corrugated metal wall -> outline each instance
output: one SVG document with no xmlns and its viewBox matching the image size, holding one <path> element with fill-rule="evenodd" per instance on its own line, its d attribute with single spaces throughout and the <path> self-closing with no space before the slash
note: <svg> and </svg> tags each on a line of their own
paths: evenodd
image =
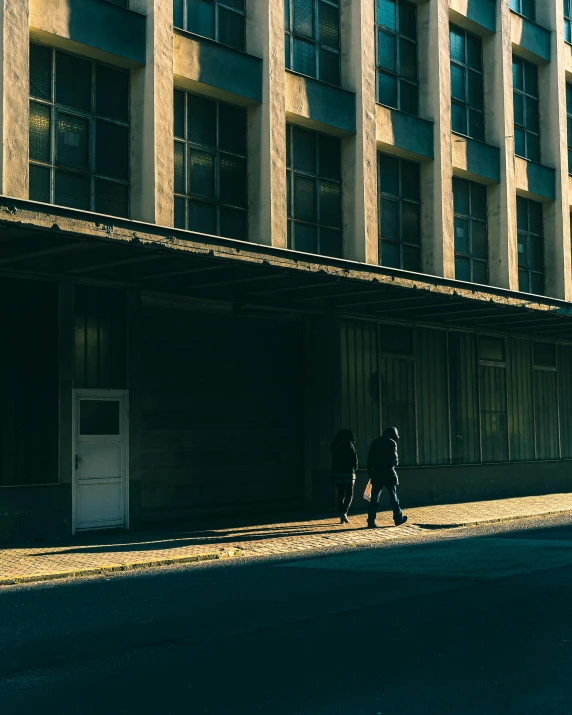
<svg viewBox="0 0 572 715">
<path fill-rule="evenodd" d="M 536 459 L 559 459 L 558 397 L 557 390 L 557 374 L 556 370 L 533 368 L 533 387 L 534 403 Z"/>
<path fill-rule="evenodd" d="M 561 454 L 562 458 L 572 458 L 572 346 L 559 345 L 558 364 L 558 385 L 560 416 L 561 444 Z"/>
<path fill-rule="evenodd" d="M 508 461 L 507 397 L 506 390 L 506 368 L 502 366 L 480 365 L 479 372 L 482 454 L 482 462 L 499 462 Z"/>
<path fill-rule="evenodd" d="M 420 328 L 417 332 L 416 350 L 417 394 L 418 457 L 421 464 L 433 465 L 450 463 L 449 397 L 447 373 L 447 332 Z"/>
<path fill-rule="evenodd" d="M 534 412 L 532 382 L 531 342 L 526 339 L 507 339 L 507 381 L 509 424 L 509 433 L 510 455 L 511 461 L 535 460 L 534 419 Z"/>
<path fill-rule="evenodd" d="M 379 366 L 378 327 L 377 323 L 343 320 L 340 326 L 341 350 L 341 379 L 342 427 L 352 429 L 357 438 L 359 462 L 365 466 L 369 446 L 375 437 L 379 436 L 380 413 L 379 402 Z"/>
<path fill-rule="evenodd" d="M 411 359 L 388 357 L 383 356 L 380 361 L 381 375 L 381 386 L 382 426 L 378 429 L 379 434 L 384 427 L 394 426 L 398 428 L 401 437 L 399 448 L 401 464 L 405 466 L 417 464 L 415 404 L 415 362 Z"/>
<path fill-rule="evenodd" d="M 340 346 L 342 425 L 356 432 L 361 463 L 364 467 L 370 442 L 387 426 L 396 426 L 401 431 L 400 454 L 402 465 L 467 464 L 485 462 L 548 460 L 572 457 L 572 346 L 559 345 L 557 370 L 532 361 L 532 349 L 544 347 L 525 338 L 487 339 L 489 344 L 497 342 L 499 353 L 488 358 L 485 350 L 480 356 L 477 334 L 426 328 L 413 328 L 415 351 L 404 350 L 404 355 L 383 352 L 380 334 L 386 335 L 389 329 L 375 323 L 348 319 L 341 321 Z"/>
<path fill-rule="evenodd" d="M 474 334 L 450 332 L 448 337 L 450 390 L 451 431 L 452 462 L 456 464 L 470 464 L 480 462 L 480 442 L 479 407 L 476 338 Z"/>
</svg>

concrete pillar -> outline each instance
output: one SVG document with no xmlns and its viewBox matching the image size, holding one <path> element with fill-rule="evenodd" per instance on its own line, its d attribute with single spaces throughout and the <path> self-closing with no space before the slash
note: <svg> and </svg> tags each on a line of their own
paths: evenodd
<svg viewBox="0 0 572 715">
<path fill-rule="evenodd" d="M 452 183 L 451 102 L 449 35 L 449 11 L 448 0 L 434 0 L 418 6 L 419 62 L 419 92 L 420 116 L 434 121 L 434 161 L 421 164 L 422 208 L 422 264 L 424 272 L 448 278 L 455 277 Z"/>
<path fill-rule="evenodd" d="M 545 291 L 546 295 L 561 299 L 572 300 L 572 284 L 570 238 L 570 206 L 567 147 L 566 80 L 564 69 L 566 47 L 564 39 L 564 21 L 561 2 L 537 3 L 537 21 L 551 31 L 551 63 L 539 66 L 540 120 L 542 163 L 555 169 L 555 201 L 544 204 Z"/>
<path fill-rule="evenodd" d="M 497 29 L 495 36 L 484 39 L 483 47 L 485 97 L 485 125 L 487 142 L 500 148 L 500 183 L 489 187 L 488 193 L 489 278 L 491 285 L 518 291 L 518 265 L 516 227 L 516 192 L 514 154 L 514 123 L 512 74 L 511 14 L 507 3 L 500 1 L 497 5 L 496 25 Z"/>
<path fill-rule="evenodd" d="M 286 162 L 285 56 L 284 47 L 284 0 L 247 0 L 247 52 L 263 59 L 263 81 L 262 104 L 248 109 L 248 169 L 249 191 L 249 237 L 252 242 L 283 247 L 287 247 Z"/>
<path fill-rule="evenodd" d="M 29 124 L 29 0 L 0 0 L 0 117 L 2 133 L 2 140 L 0 150 L 0 194 L 19 198 L 28 198 L 29 181 L 29 142 L 28 138 Z"/>
<path fill-rule="evenodd" d="M 344 257 L 373 264 L 378 264 L 378 219 L 376 121 L 376 69 L 374 24 L 375 20 L 375 3 L 371 0 L 341 0 L 342 87 L 356 93 L 356 136 L 344 139 L 342 143 Z"/>
<path fill-rule="evenodd" d="M 131 0 L 130 9 L 147 14 L 147 53 L 145 66 L 131 71 L 131 218 L 172 227 L 174 220 L 174 144 L 173 121 L 173 10 L 171 0 Z"/>
</svg>

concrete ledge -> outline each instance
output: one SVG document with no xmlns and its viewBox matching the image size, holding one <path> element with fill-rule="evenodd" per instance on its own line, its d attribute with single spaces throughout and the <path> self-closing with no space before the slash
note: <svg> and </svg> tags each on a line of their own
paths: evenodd
<svg viewBox="0 0 572 715">
<path fill-rule="evenodd" d="M 205 88 L 207 93 L 222 99 L 227 98 L 242 104 L 260 103 L 262 99 L 262 60 L 213 41 L 176 29 L 174 39 L 174 72 L 176 85 L 189 90 Z"/>
<path fill-rule="evenodd" d="M 449 9 L 450 17 L 453 22 L 462 26 L 466 25 L 466 29 L 481 34 L 482 30 L 492 33 L 496 31 L 496 5 L 495 0 L 449 0 Z M 468 22 L 464 22 L 465 18 Z"/>
<path fill-rule="evenodd" d="M 181 557 L 176 557 L 121 564 L 101 565 L 93 568 L 75 569 L 67 571 L 0 578 L 0 586 L 39 582 L 93 575 L 112 572 L 124 572 L 138 569 L 151 568 L 167 565 L 193 563 L 239 557 L 243 554 L 240 549 L 234 549 L 227 552 L 217 552 Z"/>
<path fill-rule="evenodd" d="M 432 122 L 377 104 L 376 109 L 376 139 L 379 148 L 392 147 L 397 151 L 393 152 L 408 158 L 420 160 L 434 158 L 433 139 L 434 126 Z"/>
<path fill-rule="evenodd" d="M 286 70 L 285 75 L 285 90 L 286 112 L 288 120 L 319 129 L 323 127 L 340 136 L 355 134 L 356 130 L 356 105 L 355 94 L 329 84 Z"/>
<path fill-rule="evenodd" d="M 555 170 L 546 166 L 529 161 L 521 157 L 515 156 L 515 179 L 516 189 L 530 197 L 542 200 L 555 200 L 556 191 L 555 186 Z"/>
<path fill-rule="evenodd" d="M 551 58 L 551 32 L 528 19 L 521 16 L 511 11 L 511 37 L 513 48 L 517 49 L 518 54 L 534 62 L 542 61 L 549 62 Z"/>
<path fill-rule="evenodd" d="M 146 16 L 100 0 L 30 0 L 30 23 L 32 30 L 32 37 L 47 40 L 46 35 L 58 37 L 127 60 L 131 63 L 144 64 L 146 60 Z"/>
<path fill-rule="evenodd" d="M 452 163 L 458 174 L 470 179 L 475 178 L 485 179 L 489 182 L 499 183 L 500 179 L 500 149 L 464 136 L 452 134 Z"/>
</svg>

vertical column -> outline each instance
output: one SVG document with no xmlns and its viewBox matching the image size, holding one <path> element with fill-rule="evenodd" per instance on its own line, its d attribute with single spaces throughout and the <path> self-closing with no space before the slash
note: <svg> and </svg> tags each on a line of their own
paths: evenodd
<svg viewBox="0 0 572 715">
<path fill-rule="evenodd" d="M 140 446 L 141 424 L 141 395 L 142 391 L 141 378 L 141 311 L 141 293 L 139 289 L 129 289 L 126 295 L 126 348 L 127 384 L 129 400 L 129 437 L 129 502 L 130 528 L 137 525 L 141 509 L 141 455 Z"/>
<path fill-rule="evenodd" d="M 419 56 L 420 83 L 419 89 L 420 115 L 434 121 L 434 161 L 421 164 L 421 184 L 423 188 L 422 205 L 422 228 L 423 244 L 422 263 L 424 272 L 448 278 L 455 277 L 454 252 L 452 177 L 451 103 L 448 0 L 434 0 L 418 7 Z"/>
<path fill-rule="evenodd" d="M 64 281 L 59 283 L 59 332 L 58 336 L 59 346 L 59 479 L 60 483 L 71 485 L 73 480 L 73 458 L 72 449 L 74 434 L 73 408 L 74 366 L 74 285 L 69 281 Z M 69 505 L 71 511 L 71 499 Z"/>
<path fill-rule="evenodd" d="M 287 247 L 286 164 L 285 62 L 284 41 L 284 14 L 285 0 L 247 0 L 247 52 L 263 59 L 263 104 L 249 109 L 248 119 L 249 235 L 251 241 L 262 244 L 271 244 L 278 247 Z"/>
<path fill-rule="evenodd" d="M 551 62 L 539 68 L 540 110 L 540 120 L 542 163 L 555 169 L 555 201 L 544 205 L 545 294 L 552 297 L 572 301 L 572 286 L 570 236 L 570 204 L 568 175 L 566 93 L 564 23 L 562 2 L 537 3 L 537 21 L 551 31 Z"/>
<path fill-rule="evenodd" d="M 341 0 L 342 87 L 356 93 L 356 136 L 342 140 L 344 257 L 362 262 L 378 264 L 378 225 L 376 115 L 375 3 L 371 0 Z"/>
<path fill-rule="evenodd" d="M 488 191 L 489 280 L 492 285 L 518 291 L 518 265 L 516 231 L 516 191 L 514 157 L 514 122 L 512 78 L 511 14 L 507 3 L 500 1 L 497 5 L 496 26 L 497 30 L 494 36 L 485 39 L 483 45 L 485 96 L 485 122 L 487 142 L 500 148 L 500 183 L 491 186 Z"/>
<path fill-rule="evenodd" d="M 28 136 L 29 98 L 29 0 L 0 0 L 0 117 L 2 131 L 0 153 L 0 194 L 18 198 L 28 198 L 29 154 Z"/>
<path fill-rule="evenodd" d="M 173 115 L 173 8 L 171 0 L 131 0 L 130 9 L 147 14 L 147 49 L 145 66 L 131 71 L 131 214 L 133 219 L 170 226 L 174 223 L 174 148 Z"/>
</svg>

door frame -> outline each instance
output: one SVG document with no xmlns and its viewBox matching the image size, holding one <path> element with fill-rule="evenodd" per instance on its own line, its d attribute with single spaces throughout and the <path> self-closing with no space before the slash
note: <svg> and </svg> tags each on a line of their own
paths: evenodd
<svg viewBox="0 0 572 715">
<path fill-rule="evenodd" d="M 78 426 L 78 405 L 80 399 L 120 399 L 120 429 L 124 439 L 124 445 L 123 455 L 124 459 L 123 472 L 123 478 L 124 528 L 129 530 L 129 417 L 129 395 L 127 390 L 82 389 L 73 389 L 72 410 L 72 450 L 71 454 L 72 468 L 72 535 L 75 535 L 77 528 L 77 511 L 76 506 L 78 493 L 77 472 L 75 465 Z M 107 528 L 102 526 L 101 530 Z"/>
</svg>

